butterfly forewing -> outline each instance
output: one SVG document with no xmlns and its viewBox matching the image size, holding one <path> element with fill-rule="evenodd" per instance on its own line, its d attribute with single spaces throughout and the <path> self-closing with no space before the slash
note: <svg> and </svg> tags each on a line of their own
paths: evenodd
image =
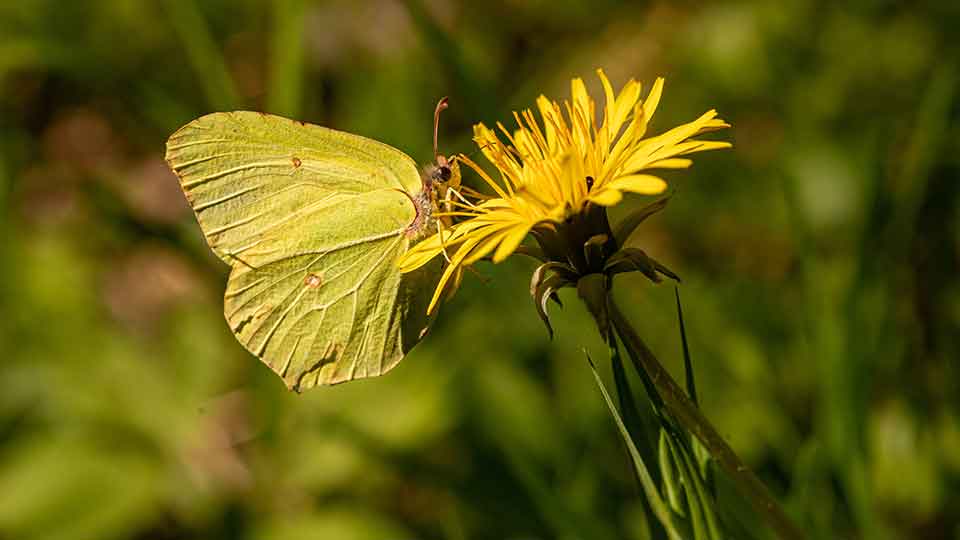
<svg viewBox="0 0 960 540">
<path fill-rule="evenodd" d="M 427 325 L 423 309 L 413 309 L 426 289 L 412 286 L 422 275 L 400 275 L 395 261 L 410 247 L 406 231 L 417 215 L 410 197 L 420 189 L 421 181 L 414 162 L 399 150 L 362 137 L 260 113 L 238 112 L 207 115 L 178 130 L 168 141 L 167 158 L 194 210 L 212 250 L 232 267 L 225 295 L 225 317 L 239 340 L 296 390 L 381 374 L 393 367 L 418 340 Z"/>
<path fill-rule="evenodd" d="M 214 252 L 230 264 L 246 249 L 272 231 L 279 230 L 283 233 L 318 207 L 335 204 L 355 195 L 388 189 L 400 189 L 413 194 L 422 188 L 416 164 L 403 153 L 387 145 L 359 136 L 261 113 L 241 111 L 206 115 L 186 125 L 171 136 L 167 144 L 167 161 L 179 176 L 182 187 Z M 406 211 L 410 220 L 416 213 L 411 204 Z"/>
</svg>

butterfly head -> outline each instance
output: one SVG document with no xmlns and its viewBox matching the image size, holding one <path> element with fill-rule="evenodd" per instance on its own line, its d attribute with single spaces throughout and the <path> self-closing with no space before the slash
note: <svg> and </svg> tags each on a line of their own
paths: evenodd
<svg viewBox="0 0 960 540">
<path fill-rule="evenodd" d="M 438 154 L 434 162 L 422 168 L 423 189 L 421 193 L 422 205 L 428 213 L 432 213 L 435 207 L 443 206 L 444 201 L 449 199 L 451 190 L 459 190 L 461 181 L 459 165 L 455 158 L 448 158 Z"/>
<path fill-rule="evenodd" d="M 450 196 L 451 190 L 455 191 L 460 188 L 460 171 L 456 158 L 449 158 L 439 153 L 438 146 L 438 129 L 440 112 L 448 107 L 448 98 L 444 97 L 437 104 L 434 115 L 434 129 L 433 133 L 434 153 L 434 162 L 427 165 L 422 169 L 421 174 L 423 189 L 416 195 L 411 197 L 417 212 L 417 216 L 413 223 L 408 227 L 408 236 L 419 237 L 436 226 L 437 218 L 435 214 L 441 207 L 447 211 L 451 210 Z M 439 218 L 449 223 L 450 217 Z"/>
<path fill-rule="evenodd" d="M 430 165 L 428 168 L 429 175 L 432 182 L 441 183 L 449 181 L 452 176 L 452 172 L 450 162 L 446 157 L 438 154 L 435 158 L 435 163 Z"/>
<path fill-rule="evenodd" d="M 423 174 L 425 187 L 430 189 L 444 191 L 449 187 L 458 188 L 460 179 L 459 168 L 455 158 L 449 159 L 439 154 L 435 156 L 435 161 L 424 168 Z"/>
</svg>

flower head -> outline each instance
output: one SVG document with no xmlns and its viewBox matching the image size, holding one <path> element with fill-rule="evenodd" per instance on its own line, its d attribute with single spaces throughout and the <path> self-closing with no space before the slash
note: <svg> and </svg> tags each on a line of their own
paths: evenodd
<svg viewBox="0 0 960 540">
<path fill-rule="evenodd" d="M 541 118 L 539 123 L 530 109 L 513 114 L 518 127 L 512 132 L 499 122 L 496 131 L 480 123 L 474 127 L 474 139 L 484 156 L 500 172 L 498 181 L 466 156 L 456 158 L 474 170 L 496 196 L 486 196 L 467 191 L 468 198 L 448 204 L 446 215 L 459 219 L 456 224 L 414 246 L 399 263 L 403 272 L 415 270 L 443 252 L 450 256 L 428 310 L 432 311 L 450 279 L 458 280 L 460 269 L 490 255 L 496 264 L 515 252 L 530 232 L 542 247 L 544 260 L 567 265 L 579 275 L 601 270 L 617 247 L 611 238 L 604 208 L 617 204 L 626 192 L 653 196 L 663 192 L 668 184 L 649 170 L 687 168 L 693 163 L 683 155 L 701 151 L 731 147 L 728 142 L 693 140 L 696 135 L 729 127 L 712 109 L 691 122 L 645 139 L 647 127 L 659 103 L 664 79 L 657 80 L 645 99 L 641 99 L 641 85 L 631 78 L 616 96 L 602 69 L 597 71 L 606 96 L 600 124 L 596 123 L 596 106 L 581 78 L 572 79 L 570 100 L 560 104 L 541 95 L 536 103 Z M 600 257 L 590 257 L 587 245 L 592 242 Z"/>
</svg>

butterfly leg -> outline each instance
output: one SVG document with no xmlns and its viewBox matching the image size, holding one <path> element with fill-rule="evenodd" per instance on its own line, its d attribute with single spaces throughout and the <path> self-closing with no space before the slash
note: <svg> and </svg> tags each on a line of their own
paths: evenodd
<svg viewBox="0 0 960 540">
<path fill-rule="evenodd" d="M 441 245 L 441 250 L 445 260 L 449 264 L 452 262 L 447 251 L 446 245 L 444 237 L 444 228 L 443 224 L 444 218 L 439 216 L 436 220 L 437 226 L 437 233 L 439 237 Z"/>
<path fill-rule="evenodd" d="M 449 212 L 452 208 L 450 193 L 453 194 L 454 198 L 458 199 L 461 203 L 471 208 L 477 208 L 477 206 L 468 200 L 456 189 L 452 187 L 447 187 L 447 193 L 445 199 L 445 203 Z"/>
</svg>

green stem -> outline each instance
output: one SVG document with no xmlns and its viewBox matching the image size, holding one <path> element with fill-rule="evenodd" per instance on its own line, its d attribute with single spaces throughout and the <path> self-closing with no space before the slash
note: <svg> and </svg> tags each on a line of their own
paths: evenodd
<svg viewBox="0 0 960 540">
<path fill-rule="evenodd" d="M 749 500 L 782 540 L 801 540 L 805 537 L 789 518 L 770 493 L 766 487 L 740 459 L 707 419 L 691 401 L 637 334 L 613 300 L 608 298 L 609 317 L 632 359 L 639 364 L 652 381 L 666 408 L 677 421 L 697 437 L 731 479 L 743 496 Z"/>
</svg>

